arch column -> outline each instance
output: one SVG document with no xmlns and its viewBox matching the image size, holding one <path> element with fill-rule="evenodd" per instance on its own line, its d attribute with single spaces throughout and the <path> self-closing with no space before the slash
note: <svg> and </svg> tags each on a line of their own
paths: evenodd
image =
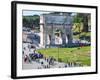
<svg viewBox="0 0 100 80">
<path fill-rule="evenodd" d="M 51 31 L 52 29 L 51 38 L 50 44 L 53 45 L 55 44 L 55 35 L 53 27 L 53 26 L 52 24 L 52 28 Z"/>
<path fill-rule="evenodd" d="M 45 43 L 44 40 L 45 42 L 45 38 L 44 25 L 44 18 L 42 14 L 40 17 L 40 47 L 44 47 L 43 48 L 45 47 Z"/>
<path fill-rule="evenodd" d="M 66 29 L 64 25 L 63 30 L 62 40 L 62 44 L 65 45 L 66 43 Z"/>
<path fill-rule="evenodd" d="M 71 25 L 68 31 L 69 31 L 67 34 L 68 40 L 68 44 L 72 44 L 73 37 L 73 33 L 71 27 L 72 27 Z"/>
</svg>

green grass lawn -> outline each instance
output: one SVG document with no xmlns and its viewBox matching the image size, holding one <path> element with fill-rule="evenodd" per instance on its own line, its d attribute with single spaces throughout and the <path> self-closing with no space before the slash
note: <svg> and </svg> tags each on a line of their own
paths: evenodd
<svg viewBox="0 0 100 80">
<path fill-rule="evenodd" d="M 59 51 L 58 48 L 53 48 L 41 49 L 37 50 L 37 52 L 41 52 L 41 53 L 45 55 L 43 56 L 50 57 L 48 56 L 53 56 L 57 61 L 58 59 L 58 51 L 59 53 L 59 57 L 62 61 L 63 62 L 67 63 L 68 62 L 79 62 L 84 66 L 85 65 L 86 66 L 90 66 L 91 62 L 91 55 L 90 57 L 91 54 L 90 53 L 91 49 L 90 51 L 90 46 L 88 46 L 86 47 L 78 48 L 80 47 L 71 48 L 59 48 Z"/>
</svg>

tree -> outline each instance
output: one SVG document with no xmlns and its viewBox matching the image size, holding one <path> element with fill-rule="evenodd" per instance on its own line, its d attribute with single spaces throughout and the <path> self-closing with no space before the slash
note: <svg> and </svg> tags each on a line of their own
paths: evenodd
<svg viewBox="0 0 100 80">
<path fill-rule="evenodd" d="M 80 40 L 81 29 L 81 25 L 83 18 L 79 16 L 79 15 L 78 13 L 75 17 L 74 15 L 74 20 L 73 21 L 75 25 L 76 26 L 74 30 L 77 29 L 76 32 L 77 33 L 79 34 L 79 38 Z"/>
<path fill-rule="evenodd" d="M 86 14 L 83 14 L 83 32 L 88 32 L 88 16 L 90 15 Z"/>
<path fill-rule="evenodd" d="M 39 15 L 35 15 L 31 16 L 23 16 L 23 27 L 27 27 L 31 28 L 35 27 L 33 28 L 38 27 L 39 27 L 39 23 L 40 19 Z"/>
<path fill-rule="evenodd" d="M 85 32 L 88 32 L 88 23 L 90 14 L 86 13 L 79 13 L 78 16 L 82 18 L 83 26 L 83 30 L 81 31 Z"/>
<path fill-rule="evenodd" d="M 89 26 L 88 25 L 90 18 L 90 14 L 86 13 L 77 13 L 77 14 L 74 19 L 74 23 L 80 22 L 80 18 L 82 23 L 83 23 L 83 27 L 82 32 L 88 32 Z"/>
<path fill-rule="evenodd" d="M 79 39 L 84 39 L 90 41 L 90 32 L 88 32 L 89 26 L 89 24 L 87 23 L 89 23 L 91 18 L 90 15 L 91 14 L 83 13 L 76 13 L 78 14 L 74 16 L 74 22 L 73 22 L 75 26 L 76 26 L 74 30 L 73 30 L 75 35 L 79 34 Z M 83 26 L 82 28 L 81 26 L 81 22 Z M 91 25 L 91 24 L 90 23 L 90 25 Z"/>
</svg>

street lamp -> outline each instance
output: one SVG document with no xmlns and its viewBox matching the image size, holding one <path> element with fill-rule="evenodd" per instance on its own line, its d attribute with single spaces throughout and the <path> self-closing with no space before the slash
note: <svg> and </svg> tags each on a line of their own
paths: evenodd
<svg viewBox="0 0 100 80">
<path fill-rule="evenodd" d="M 58 62 L 59 60 L 59 50 L 60 40 L 59 36 L 60 34 L 60 30 L 56 30 L 55 34 L 57 35 L 56 38 L 56 44 L 58 47 Z"/>
</svg>

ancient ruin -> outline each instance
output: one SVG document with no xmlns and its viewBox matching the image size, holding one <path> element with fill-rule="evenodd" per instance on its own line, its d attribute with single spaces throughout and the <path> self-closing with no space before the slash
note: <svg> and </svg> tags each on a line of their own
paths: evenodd
<svg viewBox="0 0 100 80">
<path fill-rule="evenodd" d="M 71 44 L 72 42 L 73 36 L 72 38 L 73 32 L 72 31 L 72 27 L 73 23 L 72 25 L 72 19 L 73 19 L 70 13 L 63 13 L 59 14 L 42 14 L 40 17 L 40 43 L 41 47 L 47 48 L 46 47 L 49 45 L 53 45 L 51 46 L 56 45 L 58 44 L 61 45 Z"/>
</svg>

